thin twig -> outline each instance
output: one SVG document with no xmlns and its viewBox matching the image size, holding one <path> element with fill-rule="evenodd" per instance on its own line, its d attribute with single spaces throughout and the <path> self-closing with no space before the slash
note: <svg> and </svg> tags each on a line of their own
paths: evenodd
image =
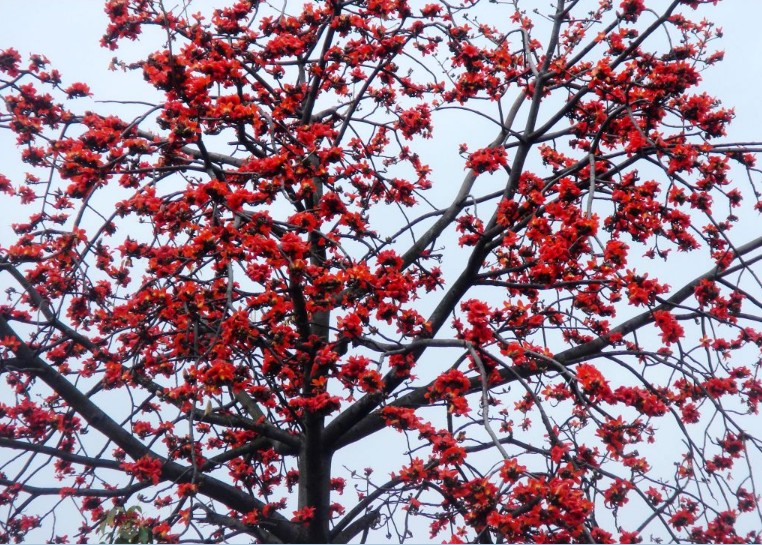
<svg viewBox="0 0 762 545">
<path fill-rule="evenodd" d="M 499 439 L 489 423 L 489 391 L 488 378 L 484 364 L 471 342 L 466 342 L 465 344 L 480 372 L 482 385 L 482 395 L 481 400 L 483 425 L 490 436 L 494 444 L 501 454 L 504 459 L 509 459 L 509 455 L 502 445 Z"/>
</svg>

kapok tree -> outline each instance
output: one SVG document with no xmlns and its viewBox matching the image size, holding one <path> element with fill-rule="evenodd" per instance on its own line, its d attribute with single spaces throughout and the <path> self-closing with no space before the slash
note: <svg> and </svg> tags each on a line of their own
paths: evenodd
<svg viewBox="0 0 762 545">
<path fill-rule="evenodd" d="M 694 13 L 701 0 L 560 0 L 550 3 L 353 0 L 292 3 L 241 1 L 200 14 L 156 0 L 109 0 L 103 46 L 114 50 L 125 40 L 140 40 L 144 59 L 114 59 L 115 68 L 141 72 L 151 92 L 119 104 L 91 102 L 87 84 L 66 82 L 42 55 L 23 60 L 12 47 L 1 51 L 2 127 L 13 133 L 27 173 L 0 176 L 3 199 L 30 214 L 0 246 L 0 273 L 5 294 L 0 311 L 2 542 L 30 538 L 63 540 L 327 542 L 374 539 L 501 541 L 758 541 L 759 420 L 762 299 L 755 265 L 762 257 L 762 239 L 733 226 L 762 208 L 754 181 L 754 145 L 729 143 L 723 135 L 734 113 L 700 90 L 701 72 L 722 58 L 713 43 L 720 31 Z"/>
</svg>

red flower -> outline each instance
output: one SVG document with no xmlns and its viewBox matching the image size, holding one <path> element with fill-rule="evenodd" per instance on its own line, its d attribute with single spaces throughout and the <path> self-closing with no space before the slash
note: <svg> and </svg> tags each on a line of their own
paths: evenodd
<svg viewBox="0 0 762 545">
<path fill-rule="evenodd" d="M 307 506 L 293 512 L 292 522 L 303 523 L 301 524 L 307 523 L 313 519 L 315 514 L 315 507 Z"/>
<path fill-rule="evenodd" d="M 71 85 L 65 90 L 68 98 L 75 98 L 89 96 L 91 95 L 89 86 L 83 83 L 78 82 Z"/>
<path fill-rule="evenodd" d="M 627 497 L 629 491 L 635 488 L 631 482 L 617 478 L 605 492 L 604 495 L 605 502 L 609 505 L 616 507 L 620 507 L 629 501 Z"/>
<path fill-rule="evenodd" d="M 140 481 L 144 481 L 149 480 L 156 484 L 160 481 L 163 462 L 159 459 L 146 456 L 140 458 L 133 463 L 124 462 L 119 466 L 128 473 L 134 476 Z"/>
<path fill-rule="evenodd" d="M 7 73 L 11 77 L 16 77 L 19 73 L 19 64 L 21 60 L 21 56 L 17 50 L 13 48 L 11 48 L 0 51 L 0 71 Z"/>
<path fill-rule="evenodd" d="M 670 344 L 676 342 L 684 336 L 684 328 L 680 325 L 672 314 L 667 311 L 660 310 L 653 313 L 656 325 L 660 328 L 663 342 Z"/>
<path fill-rule="evenodd" d="M 489 172 L 494 172 L 507 165 L 507 154 L 505 149 L 501 147 L 493 147 L 491 148 L 484 148 L 476 151 L 471 154 L 466 162 L 466 166 L 478 173 Z"/>
<path fill-rule="evenodd" d="M 575 370 L 578 382 L 584 392 L 589 396 L 604 399 L 609 399 L 612 393 L 607 381 L 596 367 L 590 364 L 584 363 L 577 366 Z"/>
<path fill-rule="evenodd" d="M 645 5 L 643 0 L 623 0 L 620 5 L 622 12 L 623 19 L 627 21 L 632 22 L 636 21 L 639 16 L 645 9 Z"/>
<path fill-rule="evenodd" d="M 695 517 L 693 513 L 686 509 L 681 509 L 674 513 L 674 515 L 668 520 L 675 528 L 680 529 L 691 524 L 695 521 Z"/>
<path fill-rule="evenodd" d="M 179 498 L 189 497 L 195 495 L 198 489 L 198 485 L 190 483 L 180 483 L 177 488 L 177 494 Z"/>
</svg>

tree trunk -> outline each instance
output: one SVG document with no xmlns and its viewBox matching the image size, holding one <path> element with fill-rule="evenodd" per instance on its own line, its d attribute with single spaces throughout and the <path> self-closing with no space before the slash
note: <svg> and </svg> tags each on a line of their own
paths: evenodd
<svg viewBox="0 0 762 545">
<path fill-rule="evenodd" d="M 309 415 L 304 419 L 307 426 L 304 445 L 299 457 L 299 509 L 314 508 L 314 513 L 308 524 L 306 543 L 328 543 L 330 539 L 329 534 L 330 482 L 332 453 L 323 447 L 323 434 L 324 420 L 322 416 Z"/>
</svg>

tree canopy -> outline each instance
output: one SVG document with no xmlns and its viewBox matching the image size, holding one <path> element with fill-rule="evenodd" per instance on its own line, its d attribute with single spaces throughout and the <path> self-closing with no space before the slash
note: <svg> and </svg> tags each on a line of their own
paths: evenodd
<svg viewBox="0 0 762 545">
<path fill-rule="evenodd" d="M 100 103 L 85 82 L 69 82 L 41 54 L 25 59 L 12 47 L 0 50 L 0 129 L 13 135 L 25 175 L 2 165 L 0 192 L 14 210 L 13 240 L 0 240 L 0 540 L 317 543 L 375 540 L 473 542 L 759 542 L 762 517 L 758 502 L 762 439 L 759 427 L 762 297 L 757 263 L 762 257 L 762 238 L 750 228 L 762 208 L 755 164 L 760 145 L 727 139 L 734 111 L 702 89 L 702 73 L 721 60 L 718 28 L 698 14 L 712 0 L 409 1 L 405 0 L 219 1 L 213 3 L 107 0 L 103 47 L 116 51 L 112 69 L 142 74 L 146 90 Z"/>
</svg>

